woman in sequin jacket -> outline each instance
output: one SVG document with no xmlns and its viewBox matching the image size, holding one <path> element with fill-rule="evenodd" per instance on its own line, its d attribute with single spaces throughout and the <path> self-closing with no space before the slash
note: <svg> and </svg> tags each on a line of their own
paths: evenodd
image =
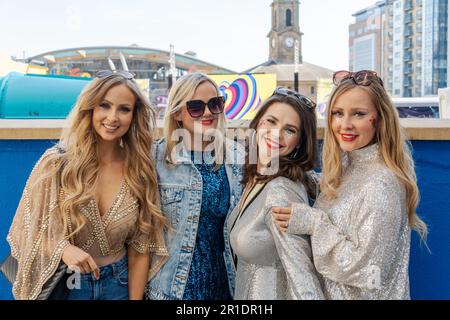
<svg viewBox="0 0 450 320">
<path fill-rule="evenodd" d="M 107 70 L 99 72 L 93 81 L 89 83 L 80 95 L 76 105 L 69 116 L 69 124 L 57 146 L 47 150 L 35 166 L 27 182 L 7 239 L 11 247 L 12 256 L 18 261 L 17 276 L 13 285 L 13 294 L 16 299 L 68 299 L 99 300 L 142 299 L 148 278 L 161 266 L 167 256 L 164 240 L 164 229 L 168 228 L 167 219 L 161 214 L 157 192 L 157 181 L 154 162 L 151 157 L 152 131 L 154 124 L 154 111 L 129 72 L 112 72 Z M 70 281 L 61 280 L 63 290 L 57 296 L 46 288 L 47 283 L 56 283 L 53 279 L 58 266 L 63 263 L 79 273 L 70 275 Z"/>
<path fill-rule="evenodd" d="M 307 98 L 285 88 L 278 88 L 270 99 L 266 101 L 250 125 L 255 134 L 249 146 L 249 156 L 244 172 L 245 191 L 239 205 L 234 211 L 227 222 L 236 268 L 236 286 L 234 300 L 286 300 L 291 299 L 300 300 L 323 299 L 322 289 L 313 263 L 309 236 L 283 235 L 277 230 L 271 215 L 271 206 L 282 206 L 292 202 L 301 202 L 308 206 L 310 198 L 315 198 L 315 184 L 309 171 L 314 168 L 316 157 L 316 128 L 315 103 Z M 255 162 L 251 160 L 253 152 L 257 156 Z"/>
<path fill-rule="evenodd" d="M 401 130 L 397 113 L 383 86 L 382 80 L 372 71 L 351 72 L 341 71 L 334 75 L 335 88 L 330 98 L 323 152 L 323 174 L 321 184 L 321 193 L 313 209 L 301 203 L 294 203 L 291 208 L 273 208 L 273 214 L 279 228 L 288 234 L 307 235 L 311 236 L 314 263 L 324 282 L 325 295 L 329 299 L 410 299 L 408 271 L 411 227 L 416 229 L 424 239 L 427 232 L 426 224 L 416 215 L 419 195 L 412 157 Z"/>
</svg>

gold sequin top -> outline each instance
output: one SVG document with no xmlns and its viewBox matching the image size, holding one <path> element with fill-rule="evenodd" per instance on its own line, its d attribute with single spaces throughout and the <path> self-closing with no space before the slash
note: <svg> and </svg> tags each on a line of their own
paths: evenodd
<svg viewBox="0 0 450 320">
<path fill-rule="evenodd" d="M 59 202 L 64 194 L 60 189 L 60 182 L 56 174 L 48 174 L 58 171 L 60 167 L 59 156 L 60 152 L 58 148 L 54 147 L 47 150 L 35 165 L 27 181 L 7 237 L 12 256 L 18 261 L 17 275 L 13 287 L 14 298 L 23 300 L 48 299 L 48 290 L 42 290 L 45 283 L 52 278 L 62 260 L 63 251 L 69 244 L 64 223 L 65 216 L 60 209 Z M 125 245 L 131 246 L 141 253 L 152 253 L 151 266 L 149 278 L 153 277 L 167 258 L 168 254 L 163 237 L 163 231 L 147 236 L 140 232 L 137 226 L 139 211 L 137 199 L 131 194 L 128 184 L 124 181 L 119 192 L 110 209 L 104 216 L 100 217 L 95 199 L 80 207 L 80 213 L 86 215 L 86 224 L 75 237 L 74 244 L 90 253 L 99 266 L 111 263 L 125 254 Z"/>
<path fill-rule="evenodd" d="M 87 204 L 79 206 L 80 211 L 87 219 L 87 223 L 75 236 L 75 245 L 90 254 L 99 266 L 103 266 L 119 261 L 126 253 L 126 245 L 129 245 L 137 251 L 141 253 L 148 253 L 154 251 L 151 247 L 155 245 L 149 242 L 149 236 L 139 231 L 137 224 L 139 212 L 139 205 L 137 200 L 131 193 L 127 182 L 123 180 L 120 189 L 109 210 L 101 217 L 96 201 L 92 198 Z"/>
<path fill-rule="evenodd" d="M 388 169 L 379 153 L 378 145 L 377 144 L 343 155 L 343 173 L 342 182 L 337 191 L 337 198 L 331 201 L 320 195 L 313 209 L 301 203 L 294 204 L 292 216 L 287 233 L 310 235 L 315 266 L 323 278 L 325 295 L 329 299 L 410 299 L 408 270 L 411 232 L 408 222 L 406 204 L 405 189 L 392 171 Z"/>
</svg>

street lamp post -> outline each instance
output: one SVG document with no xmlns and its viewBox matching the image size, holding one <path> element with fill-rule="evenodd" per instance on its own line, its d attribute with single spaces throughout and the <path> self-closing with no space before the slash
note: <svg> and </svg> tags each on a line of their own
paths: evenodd
<svg viewBox="0 0 450 320">
<path fill-rule="evenodd" d="M 300 55 L 300 44 L 299 40 L 295 40 L 295 49 L 294 70 L 294 88 L 296 92 L 299 92 L 299 75 Z"/>
<path fill-rule="evenodd" d="M 168 62 L 170 63 L 170 75 L 171 79 L 170 83 L 169 88 L 175 83 L 176 79 L 176 62 L 175 58 L 174 45 L 170 45 L 170 57 Z"/>
</svg>

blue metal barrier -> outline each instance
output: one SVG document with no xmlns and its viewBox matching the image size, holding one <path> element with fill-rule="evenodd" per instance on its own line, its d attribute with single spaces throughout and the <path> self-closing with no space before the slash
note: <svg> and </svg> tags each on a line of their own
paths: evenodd
<svg viewBox="0 0 450 320">
<path fill-rule="evenodd" d="M 429 225 L 430 231 L 428 242 L 431 254 L 420 242 L 415 233 L 412 240 L 410 268 L 411 295 L 413 299 L 450 299 L 450 240 L 450 169 L 450 141 L 413 141 L 414 155 L 421 196 L 421 201 L 418 212 Z M 55 142 L 50 140 L 42 141 L 34 141 L 20 140 L 16 141 L 0 140 L 0 195 L 0 261 L 9 253 L 9 247 L 5 239 L 28 176 L 32 168 L 43 152 Z M 0 299 L 12 299 L 11 288 L 4 278 L 0 275 Z"/>
</svg>

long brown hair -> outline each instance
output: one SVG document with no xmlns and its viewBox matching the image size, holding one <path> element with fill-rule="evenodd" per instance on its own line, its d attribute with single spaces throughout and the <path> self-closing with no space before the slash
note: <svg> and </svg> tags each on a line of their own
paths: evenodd
<svg viewBox="0 0 450 320">
<path fill-rule="evenodd" d="M 323 152 L 322 158 L 323 166 L 323 177 L 321 183 L 321 191 L 330 199 L 336 198 L 336 190 L 341 185 L 342 171 L 342 156 L 339 144 L 331 129 L 332 111 L 334 105 L 339 97 L 353 88 L 357 87 L 367 92 L 370 96 L 371 100 L 377 111 L 378 117 L 376 128 L 376 143 L 378 143 L 380 152 L 384 161 L 387 166 L 397 177 L 404 184 L 406 191 L 406 200 L 409 223 L 412 228 L 418 231 L 422 238 L 426 238 L 427 232 L 427 225 L 420 219 L 416 213 L 419 200 L 419 191 L 414 166 L 414 162 L 411 153 L 410 147 L 406 140 L 405 135 L 400 125 L 398 113 L 386 91 L 380 82 L 374 81 L 368 86 L 359 86 L 350 80 L 346 80 L 334 89 L 330 97 L 327 113 L 327 126 L 325 133 Z"/>
<path fill-rule="evenodd" d="M 285 177 L 294 181 L 298 181 L 304 184 L 310 198 L 314 199 L 316 196 L 316 189 L 313 181 L 306 173 L 315 168 L 317 163 L 317 121 L 315 111 L 309 109 L 293 96 L 274 95 L 266 100 L 250 124 L 249 128 L 255 133 L 262 118 L 270 107 L 276 103 L 284 103 L 290 105 L 299 116 L 301 120 L 300 129 L 300 139 L 297 147 L 298 151 L 294 150 L 292 154 L 279 158 L 279 169 L 277 173 L 273 175 L 259 175 L 257 172 L 257 165 L 250 162 L 249 158 L 252 152 L 248 152 L 246 164 L 244 166 L 243 185 L 254 179 L 258 182 L 265 183 L 270 181 L 278 177 Z M 250 138 L 248 145 L 249 150 L 257 150 L 256 134 L 253 134 Z M 295 152 L 298 154 L 295 158 L 291 158 Z"/>
</svg>

